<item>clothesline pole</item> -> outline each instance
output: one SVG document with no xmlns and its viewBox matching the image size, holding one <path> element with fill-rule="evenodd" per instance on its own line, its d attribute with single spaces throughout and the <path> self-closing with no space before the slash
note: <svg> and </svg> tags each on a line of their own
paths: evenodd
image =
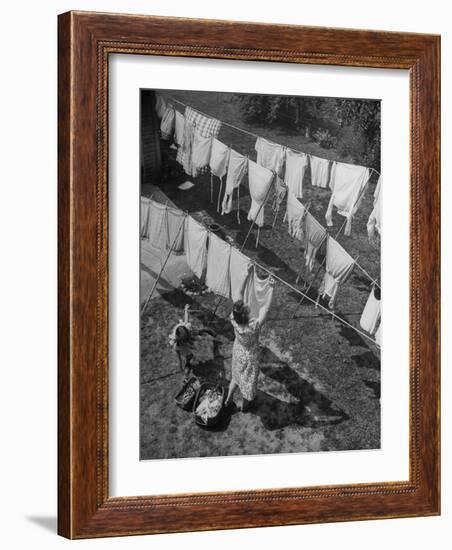
<svg viewBox="0 0 452 550">
<path fill-rule="evenodd" d="M 182 228 L 185 222 L 185 216 L 183 221 L 182 221 L 174 239 L 171 245 L 171 247 L 168 253 L 157 277 L 155 281 L 151 291 L 141 311 L 142 316 L 147 307 L 156 288 L 159 280 L 172 253 Z"/>
</svg>

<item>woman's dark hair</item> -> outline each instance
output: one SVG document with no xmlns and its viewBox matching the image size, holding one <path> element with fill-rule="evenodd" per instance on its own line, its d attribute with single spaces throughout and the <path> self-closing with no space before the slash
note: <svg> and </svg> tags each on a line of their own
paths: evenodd
<svg viewBox="0 0 452 550">
<path fill-rule="evenodd" d="M 233 303 L 233 317 L 236 322 L 240 325 L 247 325 L 249 321 L 249 309 L 247 305 L 242 301 L 244 300 L 240 300 Z"/>
<path fill-rule="evenodd" d="M 179 326 L 178 328 L 177 326 L 175 333 L 176 341 L 177 345 L 180 345 L 189 344 L 193 343 L 193 339 L 191 335 L 189 330 L 184 326 Z"/>
</svg>

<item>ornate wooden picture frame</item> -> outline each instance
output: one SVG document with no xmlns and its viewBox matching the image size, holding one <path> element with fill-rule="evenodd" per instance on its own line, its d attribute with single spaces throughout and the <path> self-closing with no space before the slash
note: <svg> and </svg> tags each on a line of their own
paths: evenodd
<svg viewBox="0 0 452 550">
<path fill-rule="evenodd" d="M 70 12 L 59 16 L 58 175 L 59 240 L 58 279 L 59 306 L 58 329 L 58 441 L 59 459 L 58 482 L 58 532 L 67 538 L 78 538 L 298 524 L 433 515 L 440 514 L 440 171 L 440 37 L 431 35 L 353 30 L 81 12 Z M 410 158 L 410 440 L 408 481 L 215 493 L 175 494 L 140 497 L 109 497 L 108 394 L 109 365 L 108 348 L 108 233 L 108 101 L 109 55 L 126 54 L 213 58 L 359 67 L 407 69 L 410 75 L 411 141 Z"/>
</svg>

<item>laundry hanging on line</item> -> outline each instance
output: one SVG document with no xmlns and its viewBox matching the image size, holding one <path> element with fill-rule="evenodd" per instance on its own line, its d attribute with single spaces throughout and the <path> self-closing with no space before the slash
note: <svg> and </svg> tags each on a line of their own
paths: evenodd
<svg viewBox="0 0 452 550">
<path fill-rule="evenodd" d="M 148 238 L 149 221 L 150 199 L 146 197 L 141 197 L 140 206 L 140 234 L 141 238 Z"/>
<path fill-rule="evenodd" d="M 272 171 L 281 177 L 283 177 L 283 172 L 286 148 L 282 145 L 276 144 L 263 138 L 258 137 L 255 144 L 255 149 L 257 153 L 257 164 Z"/>
<path fill-rule="evenodd" d="M 351 232 L 351 226 L 352 220 L 364 196 L 365 191 L 370 175 L 369 169 L 364 167 L 335 162 L 332 168 L 330 182 L 330 186 L 332 193 L 325 217 L 329 227 L 333 225 L 332 218 L 333 206 L 337 208 L 339 214 L 346 217 L 347 222 L 345 227 L 344 234 L 349 236 Z"/>
<path fill-rule="evenodd" d="M 329 179 L 330 160 L 310 155 L 309 160 L 310 164 L 311 176 L 311 184 L 314 186 L 326 189 L 328 187 Z"/>
<path fill-rule="evenodd" d="M 301 241 L 305 240 L 304 239 L 304 218 L 306 214 L 306 209 L 304 206 L 290 190 L 288 190 L 287 197 L 287 213 L 288 229 L 289 233 L 292 237 L 296 238 Z"/>
<path fill-rule="evenodd" d="M 212 233 L 210 233 L 207 257 L 207 262 L 206 283 L 207 287 L 216 293 L 226 298 L 230 298 L 230 268 L 229 266 L 231 250 L 231 245 Z"/>
<path fill-rule="evenodd" d="M 314 263 L 318 250 L 327 237 L 327 230 L 307 211 L 304 220 L 304 236 L 305 248 L 304 255 L 306 268 L 312 273 Z"/>
<path fill-rule="evenodd" d="M 184 230 L 186 214 L 180 210 L 175 208 L 167 207 L 166 210 L 167 236 L 166 249 L 172 249 L 173 254 L 184 254 Z"/>
<path fill-rule="evenodd" d="M 336 171 L 337 165 L 346 163 L 331 163 L 326 159 L 322 159 L 313 155 L 307 155 L 310 161 L 313 181 L 312 183 L 315 184 L 317 179 L 321 181 L 320 185 L 323 186 L 329 182 L 329 170 L 328 168 L 331 164 Z M 316 250 L 314 245 L 308 243 L 305 247 L 305 258 L 307 263 L 312 270 L 312 264 L 311 259 L 315 258 Z M 262 140 L 273 146 L 277 149 L 284 151 L 284 157 L 286 157 L 289 149 L 285 147 L 268 141 L 263 138 L 258 138 L 258 140 Z M 280 194 L 275 192 L 273 208 L 277 209 L 278 203 L 277 196 L 283 197 L 284 188 L 279 185 Z M 211 118 L 185 105 L 186 110 L 191 110 L 196 113 L 196 115 L 209 119 Z M 347 234 L 350 229 L 351 218 L 349 221 L 348 219 L 348 227 L 346 228 Z M 275 190 L 278 189 L 278 179 L 275 177 Z M 377 212 L 376 210 L 368 221 L 373 222 L 374 216 Z M 316 170 L 316 165 L 320 166 L 320 170 Z M 256 149 L 259 149 L 259 147 L 256 140 Z M 297 152 L 290 149 L 291 152 L 296 153 Z M 221 121 L 217 121 L 221 125 Z M 350 167 L 354 165 L 346 165 Z M 361 169 L 365 167 L 357 167 Z M 299 153 L 302 155 L 305 153 Z"/>
<path fill-rule="evenodd" d="M 381 309 L 381 300 L 376 298 L 375 293 L 375 288 L 373 285 L 370 292 L 365 306 L 360 319 L 360 325 L 363 329 L 371 334 L 374 334 L 376 330 L 379 319 L 380 321 Z"/>
<path fill-rule="evenodd" d="M 171 106 L 167 106 L 165 111 L 161 120 L 160 127 L 161 136 L 163 140 L 170 140 L 173 136 L 175 125 L 175 109 Z"/>
<path fill-rule="evenodd" d="M 155 110 L 157 114 L 158 118 L 162 119 L 163 116 L 167 108 L 167 105 L 166 101 L 161 94 L 157 93 L 156 92 L 155 97 L 156 97 Z"/>
<path fill-rule="evenodd" d="M 234 302 L 240 299 L 243 299 L 242 294 L 245 282 L 248 279 L 252 264 L 251 260 L 239 250 L 232 246 L 231 248 L 230 265 L 231 298 Z"/>
<path fill-rule="evenodd" d="M 174 140 L 175 144 L 179 147 L 182 145 L 183 141 L 185 122 L 185 118 L 183 114 L 176 110 L 175 111 L 175 119 Z"/>
<path fill-rule="evenodd" d="M 184 119 L 185 117 L 183 144 L 178 150 L 176 160 L 181 164 L 188 175 L 191 175 L 193 169 L 191 160 L 192 148 L 192 142 L 195 128 L 200 135 L 206 138 L 217 136 L 221 127 L 221 123 L 219 120 L 206 116 L 192 108 L 187 106 L 184 113 Z"/>
<path fill-rule="evenodd" d="M 146 232 L 150 245 L 155 249 L 160 251 L 162 250 L 166 250 L 168 239 L 168 235 L 167 231 L 168 227 L 167 222 L 167 207 L 157 202 L 150 200 L 149 205 L 148 227 Z"/>
<path fill-rule="evenodd" d="M 287 187 L 282 179 L 277 174 L 274 181 L 275 190 L 272 207 L 275 212 L 279 211 L 287 193 Z"/>
<path fill-rule="evenodd" d="M 270 188 L 273 182 L 274 174 L 272 171 L 258 164 L 251 160 L 248 160 L 248 175 L 249 187 L 251 198 L 251 206 L 248 215 L 248 220 L 256 222 L 255 223 L 258 227 L 262 227 L 264 224 L 264 203 L 268 197 Z"/>
<path fill-rule="evenodd" d="M 303 183 L 305 172 L 308 162 L 308 156 L 303 153 L 297 153 L 288 148 L 286 149 L 285 164 L 284 181 L 289 191 L 297 198 L 302 198 L 303 194 Z"/>
<path fill-rule="evenodd" d="M 185 118 L 184 124 L 184 128 L 181 146 L 178 149 L 176 159 L 182 166 L 184 170 L 187 175 L 191 175 L 193 170 L 192 163 L 192 153 L 194 133 L 195 128 L 192 122 Z"/>
<path fill-rule="evenodd" d="M 205 227 L 190 216 L 187 216 L 186 220 L 184 246 L 187 263 L 192 272 L 199 278 L 201 278 L 206 267 L 207 257 L 207 248 L 208 232 Z"/>
<path fill-rule="evenodd" d="M 208 250 L 212 242 L 212 252 L 210 256 L 210 271 L 207 265 L 206 283 L 213 291 L 227 298 L 231 296 L 230 264 L 233 247 L 215 235 L 210 233 Z M 257 318 L 261 307 L 265 304 L 268 297 L 269 285 L 273 284 L 270 280 L 274 277 L 265 278 L 259 277 L 256 272 L 257 265 L 249 260 L 252 265 L 247 279 L 244 286 L 244 301 L 249 305 L 253 317 Z M 165 214 L 168 208 L 160 203 L 149 200 L 150 211 L 155 210 L 154 214 L 150 216 L 150 224 L 151 228 L 149 234 L 158 236 L 161 232 L 164 236 L 164 246 L 166 246 L 167 239 L 166 230 L 160 231 L 162 227 L 166 227 Z M 188 224 L 193 222 L 208 232 L 204 227 L 188 215 L 184 231 L 185 235 L 184 240 L 187 244 Z M 337 319 L 359 333 L 359 330 L 352 326 L 346 321 L 336 315 Z M 345 282 L 353 267 L 342 276 L 340 282 Z M 376 340 L 379 345 L 381 323 L 375 335 Z M 207 253 L 207 262 L 209 265 L 209 253 Z M 300 291 L 301 296 L 307 296 Z M 226 272 L 226 277 L 222 274 Z"/>
<path fill-rule="evenodd" d="M 202 136 L 197 128 L 195 128 L 193 136 L 192 157 L 192 176 L 195 177 L 199 175 L 204 169 L 208 167 L 210 159 L 211 154 L 212 142 L 212 138 Z"/>
<path fill-rule="evenodd" d="M 232 212 L 232 207 L 233 193 L 236 188 L 240 194 L 239 188 L 247 171 L 247 158 L 234 150 L 230 149 L 227 175 L 226 180 L 225 192 L 222 204 L 222 215 Z"/>
<path fill-rule="evenodd" d="M 219 204 L 223 183 L 223 178 L 227 173 L 228 169 L 230 152 L 229 147 L 224 144 L 216 138 L 212 136 L 212 141 L 211 154 L 209 162 L 210 174 L 210 187 L 211 203 L 214 199 L 213 182 L 213 176 L 219 177 L 220 183 L 220 189 L 218 194 L 217 211 L 219 211 Z"/>
<path fill-rule="evenodd" d="M 201 135 L 205 137 L 217 137 L 222 126 L 222 122 L 212 117 L 209 117 L 192 108 L 187 106 L 184 114 L 186 119 L 192 122 Z"/>
<path fill-rule="evenodd" d="M 272 276 L 267 276 L 264 278 L 259 277 L 255 266 L 253 266 L 249 274 L 245 287 L 243 300 L 250 310 L 250 319 L 258 319 L 263 308 L 269 308 L 271 304 L 273 292 L 272 291 L 273 287 Z"/>
<path fill-rule="evenodd" d="M 334 238 L 328 236 L 326 247 L 326 267 L 324 276 L 319 290 L 319 294 L 322 298 L 329 297 L 329 307 L 333 310 L 339 285 L 344 283 L 350 275 L 355 265 L 355 261 Z"/>
<path fill-rule="evenodd" d="M 220 141 L 216 138 L 212 138 L 212 143 L 211 154 L 209 162 L 209 165 L 211 173 L 212 174 L 221 179 L 227 174 L 229 159 L 229 147 Z"/>
</svg>

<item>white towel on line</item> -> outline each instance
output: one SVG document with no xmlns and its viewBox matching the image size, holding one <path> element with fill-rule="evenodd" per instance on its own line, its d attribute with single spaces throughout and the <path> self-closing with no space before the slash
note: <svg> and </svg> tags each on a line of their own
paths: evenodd
<svg viewBox="0 0 452 550">
<path fill-rule="evenodd" d="M 251 206 L 248 215 L 248 220 L 255 222 L 258 227 L 262 227 L 264 224 L 264 203 L 268 197 L 270 188 L 272 184 L 274 176 L 273 172 L 249 159 L 248 164 L 248 177 L 251 199 Z"/>
<path fill-rule="evenodd" d="M 226 298 L 230 298 L 230 266 L 229 268 L 231 249 L 231 245 L 227 243 L 214 234 L 210 232 L 207 260 L 206 285 L 216 293 Z"/>
<path fill-rule="evenodd" d="M 190 216 L 187 216 L 185 230 L 185 236 L 184 247 L 188 266 L 198 278 L 201 278 L 206 265 L 207 253 L 207 242 L 208 232 L 206 228 L 195 220 Z"/>
<path fill-rule="evenodd" d="M 325 217 L 329 227 L 333 225 L 332 218 L 333 205 L 337 208 L 339 214 L 345 216 L 347 220 L 344 235 L 350 235 L 352 219 L 358 208 L 364 196 L 366 186 L 368 182 L 370 173 L 368 168 L 336 162 L 333 166 L 331 175 L 330 184 L 332 193 Z"/>
</svg>

